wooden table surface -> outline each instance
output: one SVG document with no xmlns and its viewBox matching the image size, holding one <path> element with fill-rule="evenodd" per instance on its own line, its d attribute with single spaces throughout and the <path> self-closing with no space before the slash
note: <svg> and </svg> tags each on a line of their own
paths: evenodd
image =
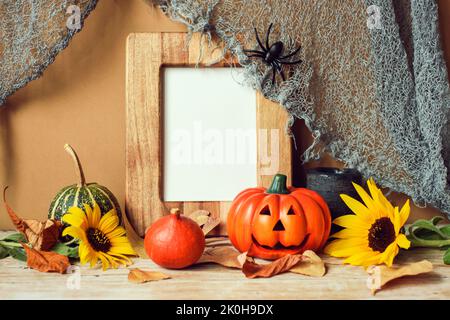
<svg viewBox="0 0 450 320">
<path fill-rule="evenodd" d="M 73 274 L 55 274 L 43 273 L 27 268 L 25 263 L 9 257 L 0 261 L 0 299 L 63 299 L 172 299 L 181 300 L 204 299 L 362 299 L 450 299 L 450 266 L 445 266 L 442 261 L 442 250 L 414 249 L 407 253 L 401 253 L 397 262 L 402 263 L 418 261 L 426 259 L 434 263 L 434 272 L 414 277 L 407 277 L 395 280 L 373 296 L 367 286 L 368 277 L 363 268 L 342 265 L 339 259 L 325 258 L 328 273 L 322 278 L 316 278 L 290 273 L 283 274 L 269 279 L 246 279 L 240 270 L 227 268 L 213 264 L 197 265 L 185 270 L 177 271 L 159 268 L 147 259 L 134 259 L 134 264 L 128 268 L 138 268 L 163 272 L 170 275 L 172 279 L 140 284 L 129 283 L 127 277 L 129 271 L 126 267 L 104 271 L 99 268 L 79 267 L 79 289 L 70 284 L 76 283 L 77 276 Z"/>
</svg>

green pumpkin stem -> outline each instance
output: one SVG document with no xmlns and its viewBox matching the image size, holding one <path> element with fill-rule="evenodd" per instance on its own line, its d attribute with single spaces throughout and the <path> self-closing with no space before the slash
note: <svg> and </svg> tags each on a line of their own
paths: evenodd
<svg viewBox="0 0 450 320">
<path fill-rule="evenodd" d="M 290 192 L 287 187 L 287 176 L 282 174 L 276 174 L 273 179 L 271 186 L 266 190 L 266 193 L 271 194 L 289 194 Z"/>
<path fill-rule="evenodd" d="M 76 167 L 79 179 L 79 183 L 78 186 L 86 186 L 86 181 L 82 167 L 81 163 L 78 156 L 75 151 L 69 144 L 65 144 L 64 148 L 69 155 L 70 155 L 74 162 L 75 166 Z"/>
</svg>

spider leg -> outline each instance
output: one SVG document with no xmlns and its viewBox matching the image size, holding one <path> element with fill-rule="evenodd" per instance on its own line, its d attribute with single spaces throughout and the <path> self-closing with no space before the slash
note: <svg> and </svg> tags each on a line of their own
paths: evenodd
<svg viewBox="0 0 450 320">
<path fill-rule="evenodd" d="M 260 54 L 250 54 L 246 56 L 249 58 L 256 57 L 262 58 L 263 60 L 264 56 Z"/>
<path fill-rule="evenodd" d="M 269 45 L 269 41 L 271 30 L 273 26 L 273 24 L 272 22 L 269 26 L 268 31 L 267 29 L 266 40 L 266 45 L 268 51 L 270 47 Z"/>
<path fill-rule="evenodd" d="M 256 39 L 259 45 L 263 51 L 268 51 L 268 48 L 265 48 L 261 41 L 261 40 L 258 33 L 257 29 L 255 27 L 254 31 L 255 30 Z"/>
<path fill-rule="evenodd" d="M 276 70 L 273 66 L 272 71 L 272 85 L 276 84 L 275 83 L 276 72 L 274 71 Z"/>
<path fill-rule="evenodd" d="M 299 61 L 293 61 L 287 62 L 283 61 L 279 61 L 280 64 L 288 65 L 292 65 L 299 64 L 303 62 L 302 60 L 297 60 Z"/>
<path fill-rule="evenodd" d="M 281 66 L 278 61 L 273 61 L 274 65 L 276 68 L 278 72 L 281 76 L 283 81 L 287 81 L 286 80 L 285 74 Z"/>
<path fill-rule="evenodd" d="M 286 77 L 284 72 L 283 69 L 281 69 L 280 67 L 279 72 L 284 82 L 285 80 L 286 82 Z"/>
<path fill-rule="evenodd" d="M 301 50 L 301 46 L 298 48 L 293 52 L 285 56 L 280 57 L 279 60 L 283 60 L 294 56 Z"/>
<path fill-rule="evenodd" d="M 248 50 L 244 49 L 244 51 L 243 49 L 244 53 L 254 53 L 264 55 L 266 54 L 262 51 L 256 50 Z"/>
</svg>

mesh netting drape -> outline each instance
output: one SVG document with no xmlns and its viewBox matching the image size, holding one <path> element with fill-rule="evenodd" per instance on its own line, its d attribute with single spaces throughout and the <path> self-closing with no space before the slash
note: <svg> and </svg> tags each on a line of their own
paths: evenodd
<svg viewBox="0 0 450 320">
<path fill-rule="evenodd" d="M 190 31 L 217 35 L 245 67 L 247 84 L 262 91 L 266 97 L 282 104 L 294 118 L 304 119 L 315 139 L 315 144 L 305 152 L 305 160 L 317 159 L 325 150 L 344 162 L 349 167 L 356 168 L 366 177 L 373 176 L 382 186 L 411 195 L 417 204 L 430 204 L 446 212 L 450 213 L 450 195 L 448 187 L 447 170 L 450 161 L 448 115 L 450 103 L 447 73 L 440 42 L 437 3 L 433 0 L 292 0 L 288 1 L 270 0 L 154 0 L 168 16 L 187 25 Z M 280 40 L 286 45 L 286 52 L 294 50 L 299 44 L 303 47 L 300 56 L 304 62 L 298 66 L 292 66 L 285 69 L 290 75 L 287 81 L 271 85 L 271 69 L 260 61 L 247 58 L 242 49 L 257 49 L 254 27 L 263 37 L 270 23 L 275 23 L 270 43 Z M 379 25 L 371 26 L 368 22 L 369 14 L 379 10 Z"/>
<path fill-rule="evenodd" d="M 4 103 L 7 97 L 31 81 L 39 77 L 48 66 L 52 63 L 59 52 L 66 48 L 73 35 L 81 29 L 83 21 L 96 6 L 97 0 L 0 0 L 0 106 Z M 74 18 L 74 28 L 69 28 L 67 21 L 71 18 L 71 14 L 80 15 Z M 70 10 L 71 5 L 74 11 Z"/>
</svg>

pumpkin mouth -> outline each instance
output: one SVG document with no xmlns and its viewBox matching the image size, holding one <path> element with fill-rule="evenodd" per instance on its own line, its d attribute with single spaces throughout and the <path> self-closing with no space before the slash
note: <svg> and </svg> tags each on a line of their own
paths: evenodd
<svg viewBox="0 0 450 320">
<path fill-rule="evenodd" d="M 285 246 L 279 242 L 278 241 L 276 245 L 271 247 L 266 245 L 261 245 L 256 239 L 252 234 L 252 236 L 253 244 L 257 247 L 263 250 L 272 251 L 285 251 L 289 254 L 294 254 L 299 252 L 304 246 L 308 240 L 310 235 L 311 234 L 307 234 L 304 238 L 301 244 L 297 246 Z"/>
</svg>

